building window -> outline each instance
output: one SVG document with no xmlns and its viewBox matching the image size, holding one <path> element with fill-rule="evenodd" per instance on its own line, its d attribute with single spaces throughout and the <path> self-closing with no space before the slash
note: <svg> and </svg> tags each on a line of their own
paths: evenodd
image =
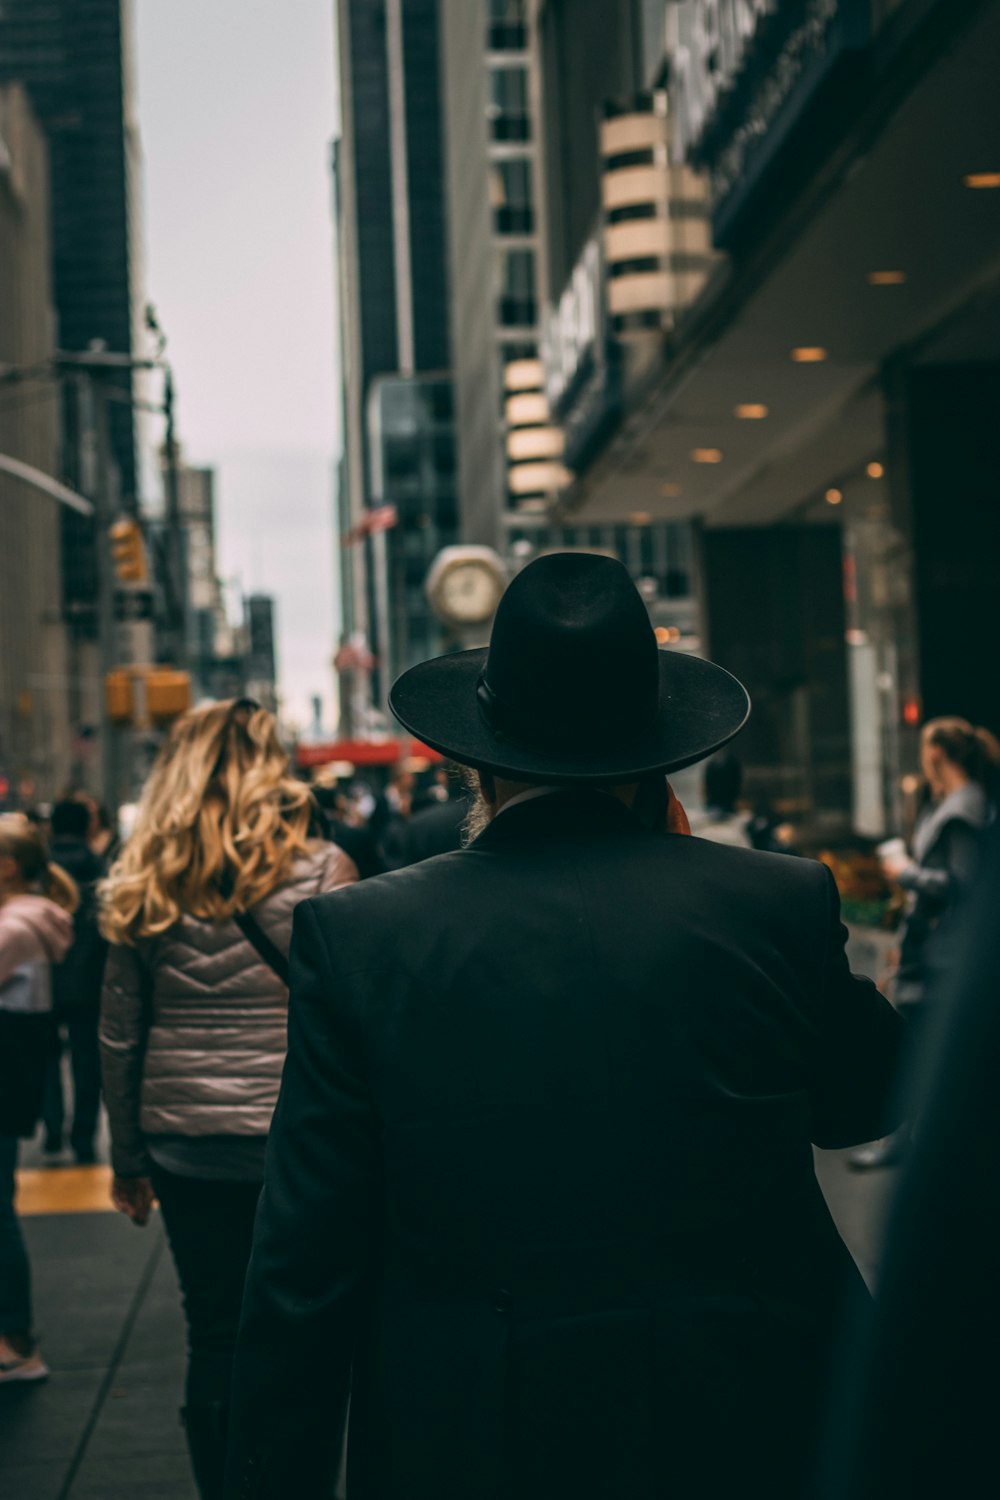
<svg viewBox="0 0 1000 1500">
<path fill-rule="evenodd" d="M 451 422 L 453 415 L 453 399 L 452 386 L 450 382 L 433 385 L 431 389 L 432 415 L 435 422 Z"/>
<path fill-rule="evenodd" d="M 492 69 L 490 73 L 490 101 L 487 112 L 489 118 L 492 139 L 496 141 L 519 142 L 530 140 L 531 133 L 528 76 L 527 68 L 519 66 Z"/>
<path fill-rule="evenodd" d="M 517 342 L 504 342 L 500 345 L 501 363 L 502 367 L 517 361 L 538 358 L 538 345 L 533 341 Z M 503 373 L 501 369 L 501 384 L 503 384 Z"/>
<path fill-rule="evenodd" d="M 498 322 L 505 327 L 520 327 L 531 326 L 536 322 L 537 308 L 535 296 L 535 253 L 532 249 L 520 248 L 501 248 L 499 252 L 499 275 Z"/>
<path fill-rule="evenodd" d="M 603 163 L 604 172 L 612 172 L 634 167 L 653 166 L 656 162 L 656 152 L 654 147 L 646 147 L 605 157 Z"/>
<path fill-rule="evenodd" d="M 499 233 L 530 233 L 534 226 L 531 162 L 526 159 L 514 159 L 491 163 L 490 175 L 491 195 L 495 230 Z"/>
<path fill-rule="evenodd" d="M 487 47 L 492 51 L 523 51 L 527 48 L 526 0 L 488 0 Z"/>
</svg>

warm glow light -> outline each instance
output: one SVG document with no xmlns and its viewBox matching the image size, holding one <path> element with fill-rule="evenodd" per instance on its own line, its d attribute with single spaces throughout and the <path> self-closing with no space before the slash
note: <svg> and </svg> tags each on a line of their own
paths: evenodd
<svg viewBox="0 0 1000 1500">
<path fill-rule="evenodd" d="M 655 637 L 659 645 L 664 645 L 678 642 L 681 638 L 681 631 L 677 626 L 667 627 L 661 626 L 656 628 L 655 633 Z"/>
<path fill-rule="evenodd" d="M 722 462 L 723 456 L 721 450 L 714 448 L 695 448 L 691 453 L 691 458 L 695 463 L 704 464 L 717 464 Z"/>
<path fill-rule="evenodd" d="M 762 403 L 746 403 L 735 406 L 734 414 L 738 420 L 762 420 L 767 418 L 769 414 L 769 409 L 767 405 Z"/>
<path fill-rule="evenodd" d="M 629 520 L 632 525 L 640 527 L 649 525 L 651 520 L 650 513 L 642 511 L 637 511 L 630 514 Z"/>
<path fill-rule="evenodd" d="M 840 504 L 843 499 L 843 494 L 841 490 L 837 488 L 831 488 L 826 491 L 825 498 L 828 504 L 835 506 Z"/>
<path fill-rule="evenodd" d="M 915 774 L 910 773 L 902 777 L 900 781 L 900 788 L 904 795 L 910 797 L 917 795 L 921 788 L 921 778 Z"/>
<path fill-rule="evenodd" d="M 883 270 L 870 272 L 867 279 L 871 286 L 893 286 L 905 284 L 907 280 L 907 273 L 901 270 Z"/>
<path fill-rule="evenodd" d="M 966 175 L 963 180 L 965 186 L 972 189 L 1000 189 L 1000 172 L 979 172 Z"/>
<path fill-rule="evenodd" d="M 903 704 L 903 718 L 904 722 L 907 726 L 914 727 L 919 724 L 921 715 L 919 702 L 915 699 L 910 698 Z"/>
<path fill-rule="evenodd" d="M 828 358 L 828 351 L 820 346 L 802 346 L 791 349 L 791 359 L 797 363 L 822 363 Z"/>
<path fill-rule="evenodd" d="M 667 482 L 661 485 L 660 491 L 662 498 L 678 498 L 682 493 L 682 487 L 679 483 L 673 482 Z"/>
<path fill-rule="evenodd" d="M 878 462 L 872 462 L 867 465 L 866 472 L 871 479 L 880 479 L 884 477 L 885 470 L 883 465 Z"/>
</svg>

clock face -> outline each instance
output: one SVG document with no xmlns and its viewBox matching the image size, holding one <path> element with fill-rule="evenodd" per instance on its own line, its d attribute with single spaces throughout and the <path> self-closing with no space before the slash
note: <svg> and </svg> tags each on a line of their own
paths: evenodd
<svg viewBox="0 0 1000 1500">
<path fill-rule="evenodd" d="M 456 563 L 446 571 L 440 580 L 438 588 L 440 606 L 449 617 L 457 622 L 470 624 L 481 623 L 489 619 L 496 609 L 503 587 L 491 567 L 480 562 L 471 560 L 466 562 Z"/>
</svg>

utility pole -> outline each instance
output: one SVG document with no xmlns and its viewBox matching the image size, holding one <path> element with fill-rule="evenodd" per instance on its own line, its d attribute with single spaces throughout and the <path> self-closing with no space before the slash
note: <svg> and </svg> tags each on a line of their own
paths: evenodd
<svg viewBox="0 0 1000 1500">
<path fill-rule="evenodd" d="M 82 486 L 93 501 L 96 526 L 97 629 L 100 683 L 102 695 L 112 673 L 127 664 L 128 651 L 120 651 L 116 601 L 118 593 L 112 560 L 110 531 L 120 509 L 119 481 L 110 446 L 109 415 L 110 392 L 103 378 L 108 373 L 124 370 L 163 370 L 165 383 L 163 411 L 167 419 L 167 504 L 170 527 L 167 567 L 167 593 L 172 601 L 170 643 L 172 660 L 181 668 L 186 661 L 186 549 L 180 515 L 173 408 L 174 398 L 171 369 L 162 356 L 162 344 L 155 358 L 144 359 L 94 346 L 83 352 L 58 352 L 52 362 L 76 375 L 81 402 L 81 439 L 83 470 L 88 482 Z M 121 737 L 105 704 L 100 715 L 101 772 L 105 796 L 114 805 L 122 792 Z M 132 688 L 141 699 L 143 684 L 137 678 Z M 146 711 L 142 702 L 136 704 L 140 722 Z"/>
<path fill-rule="evenodd" d="M 148 307 L 146 325 L 159 337 L 156 355 L 150 359 L 108 350 L 98 341 L 85 351 L 56 351 L 39 369 L 58 372 L 71 381 L 76 392 L 80 437 L 80 494 L 19 460 L 0 453 L 0 468 L 84 515 L 93 515 L 95 526 L 95 605 L 98 660 L 101 781 L 105 798 L 115 805 L 122 790 L 121 737 L 113 722 L 147 725 L 150 715 L 162 722 L 183 712 L 189 700 L 190 684 L 185 669 L 188 652 L 187 546 L 181 506 L 172 371 L 163 356 L 166 340 Z M 143 547 L 139 517 L 121 518 L 120 480 L 110 445 L 109 403 L 112 397 L 165 414 L 166 420 L 165 476 L 168 540 L 164 585 L 168 597 L 170 649 L 174 669 L 153 670 L 151 642 L 152 598 L 143 561 L 140 573 L 122 573 L 119 589 L 111 546 L 129 548 L 128 537 L 112 538 L 112 527 L 129 519 L 140 553 Z M 107 375 L 126 370 L 161 370 L 164 376 L 163 406 L 150 406 L 109 388 Z M 0 366 L 0 384 L 37 375 L 37 369 Z M 124 684 L 125 706 L 112 710 L 109 700 L 112 688 L 120 695 L 123 674 L 136 667 Z"/>
<path fill-rule="evenodd" d="M 179 457 L 174 420 L 174 394 L 172 372 L 168 364 L 165 368 L 163 408 L 166 420 L 164 451 L 164 477 L 167 526 L 168 562 L 174 605 L 171 627 L 171 658 L 179 667 L 187 663 L 189 641 L 188 576 L 186 534 L 180 507 Z"/>
<path fill-rule="evenodd" d="M 94 369 L 82 365 L 77 376 L 81 441 L 83 486 L 94 506 L 96 597 L 99 690 L 103 696 L 108 676 L 117 664 L 114 595 L 115 582 L 109 545 L 109 531 L 117 509 L 110 448 L 107 394 Z M 117 732 L 103 708 L 100 717 L 100 757 L 102 790 L 105 801 L 113 808 L 117 803 L 118 783 L 118 751 Z"/>
</svg>

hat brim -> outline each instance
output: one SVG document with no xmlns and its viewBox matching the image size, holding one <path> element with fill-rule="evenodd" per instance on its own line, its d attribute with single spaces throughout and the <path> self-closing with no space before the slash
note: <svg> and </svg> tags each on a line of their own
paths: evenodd
<svg viewBox="0 0 1000 1500">
<path fill-rule="evenodd" d="M 487 647 L 436 658 L 411 668 L 396 681 L 389 694 L 389 707 L 405 729 L 425 744 L 457 762 L 513 779 L 559 783 L 626 782 L 653 771 L 676 771 L 702 760 L 732 740 L 744 726 L 750 714 L 750 698 L 744 686 L 728 672 L 705 659 L 669 651 L 659 651 L 660 709 L 657 725 L 631 743 L 605 748 L 596 734 L 594 746 L 583 742 L 570 754 L 519 745 L 492 732 L 480 713 L 476 689 L 488 655 Z"/>
</svg>

